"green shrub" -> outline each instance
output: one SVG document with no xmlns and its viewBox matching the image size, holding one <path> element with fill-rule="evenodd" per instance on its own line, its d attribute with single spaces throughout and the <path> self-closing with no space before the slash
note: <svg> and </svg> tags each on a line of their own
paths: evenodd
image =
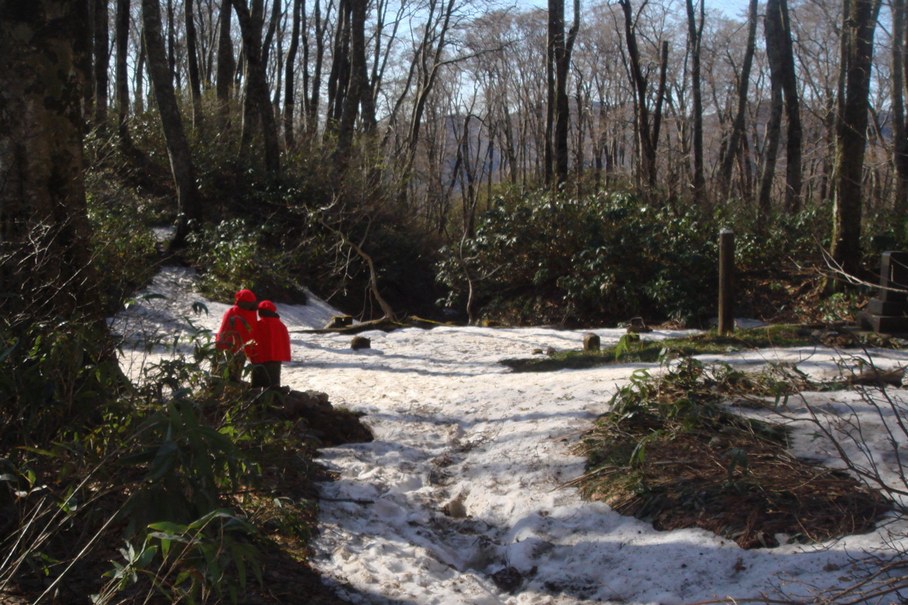
<svg viewBox="0 0 908 605">
<path fill-rule="evenodd" d="M 107 313 L 112 314 L 118 310 L 125 299 L 137 290 L 149 283 L 158 267 L 156 241 L 154 235 L 133 200 L 124 199 L 124 194 L 89 196 L 89 218 L 92 224 L 92 243 L 95 265 L 103 269 L 116 267 L 116 271 L 102 270 L 102 288 L 99 302 Z"/>
<path fill-rule="evenodd" d="M 123 383 L 119 368 L 97 337 L 97 327 L 77 321 L 62 320 L 56 323 L 47 322 L 34 324 L 15 334 L 0 320 L 0 390 L 4 395 L 0 400 L 0 448 L 15 444 L 50 443 L 64 429 L 74 430 L 91 422 L 106 405 L 115 399 Z"/>
<path fill-rule="evenodd" d="M 261 299 L 266 298 L 281 301 L 305 302 L 305 293 L 294 271 L 293 257 L 284 253 L 280 245 L 280 240 L 270 234 L 267 226 L 254 227 L 242 219 L 236 218 L 222 221 L 212 226 L 206 226 L 190 234 L 188 238 L 191 256 L 201 273 L 200 286 L 205 293 L 217 300 L 232 301 L 235 292 L 242 288 L 251 288 Z"/>
<path fill-rule="evenodd" d="M 449 305 L 462 300 L 469 285 L 464 281 L 465 269 L 474 279 L 474 290 L 489 314 L 504 314 L 517 308 L 518 320 L 534 322 L 564 319 L 582 321 L 621 321 L 637 315 L 694 322 L 704 310 L 711 308 L 715 290 L 716 259 L 715 228 L 692 211 L 679 212 L 650 206 L 625 193 L 603 193 L 579 199 L 541 192 L 519 200 L 500 199 L 478 221 L 475 236 L 467 240 L 462 255 L 457 245 L 442 250 L 443 259 L 438 266 L 438 279 L 450 289 Z"/>
</svg>

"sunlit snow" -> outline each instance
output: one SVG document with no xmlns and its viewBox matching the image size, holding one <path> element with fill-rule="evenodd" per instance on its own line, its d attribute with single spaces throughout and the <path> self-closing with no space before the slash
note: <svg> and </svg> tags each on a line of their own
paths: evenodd
<svg viewBox="0 0 908 605">
<path fill-rule="evenodd" d="M 660 372 L 658 365 L 635 364 L 541 373 L 514 373 L 498 362 L 504 358 L 532 357 L 547 349 L 580 349 L 584 332 L 594 331 L 606 345 L 625 334 L 619 329 L 572 330 L 517 328 L 448 327 L 365 332 L 372 349 L 351 350 L 349 335 L 305 333 L 321 326 L 337 311 L 313 296 L 307 306 L 277 305 L 291 332 L 293 361 L 284 365 L 283 383 L 295 389 L 325 391 L 334 406 L 359 411 L 375 436 L 375 442 L 323 449 L 320 460 L 339 478 L 321 486 L 321 531 L 315 542 L 314 564 L 341 595 L 358 603 L 491 604 L 657 603 L 667 605 L 774 596 L 812 601 L 816 592 L 850 584 L 855 563 L 870 554 L 884 556 L 907 548 L 905 520 L 891 518 L 874 532 L 818 545 L 787 544 L 773 549 L 742 550 L 736 544 L 699 529 L 659 533 L 648 523 L 612 512 L 606 505 L 582 501 L 577 490 L 563 485 L 584 472 L 584 461 L 572 449 L 615 392 L 639 366 Z M 141 366 L 168 354 L 165 346 L 143 349 L 142 340 L 153 333 L 172 345 L 194 329 L 216 329 L 226 304 L 207 301 L 193 290 L 193 275 L 185 269 L 165 268 L 145 292 L 163 296 L 141 297 L 112 322 L 124 338 L 123 365 L 136 377 Z M 855 362 L 828 348 L 799 348 L 704 358 L 756 369 L 769 363 L 788 363 L 816 378 L 838 376 L 844 362 Z M 853 410 L 865 420 L 865 436 L 888 478 L 897 481 L 897 457 L 880 418 L 855 392 L 838 392 L 806 395 L 814 405 Z M 802 453 L 838 464 L 826 444 L 805 432 L 795 440 Z M 880 367 L 908 366 L 906 352 L 876 350 L 866 353 Z M 788 403 L 786 412 L 797 419 L 805 414 L 803 400 L 795 396 Z M 209 314 L 193 312 L 193 303 L 203 302 Z M 655 331 L 646 338 L 666 338 L 674 333 Z M 876 602 L 895 603 L 902 599 L 891 594 Z M 908 397 L 905 390 L 890 390 L 890 396 Z"/>
</svg>

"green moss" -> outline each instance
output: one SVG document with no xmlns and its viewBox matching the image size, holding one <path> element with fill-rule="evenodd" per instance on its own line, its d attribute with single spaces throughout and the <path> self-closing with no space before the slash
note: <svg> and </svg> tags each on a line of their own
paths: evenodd
<svg viewBox="0 0 908 605">
<path fill-rule="evenodd" d="M 714 354 L 722 354 L 767 348 L 786 348 L 808 346 L 833 346 L 843 348 L 870 346 L 901 349 L 902 343 L 898 340 L 876 334 L 793 324 L 785 324 L 740 330 L 722 337 L 714 330 L 684 337 L 661 340 L 648 340 L 629 334 L 621 339 L 617 344 L 597 351 L 561 351 L 543 358 L 521 359 L 506 359 L 499 362 L 517 372 L 542 372 L 569 369 L 583 369 L 620 363 L 656 363 L 669 358 Z"/>
</svg>

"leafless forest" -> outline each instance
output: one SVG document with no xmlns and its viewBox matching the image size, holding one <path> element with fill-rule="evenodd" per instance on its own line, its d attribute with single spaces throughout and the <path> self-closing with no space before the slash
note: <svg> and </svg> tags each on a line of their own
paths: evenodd
<svg viewBox="0 0 908 605">
<path fill-rule="evenodd" d="M 601 2 L 550 0 L 547 9 L 474 0 L 274 0 L 175 0 L 139 2 L 94 0 L 92 94 L 95 124 L 106 123 L 116 111 L 124 138 L 153 105 L 188 137 L 223 141 L 242 153 L 255 152 L 271 175 L 304 158 L 328 160 L 333 169 L 382 185 L 383 192 L 436 232 L 470 230 L 476 215 L 502 186 L 524 189 L 557 184 L 579 193 L 618 186 L 709 208 L 733 206 L 763 219 L 835 199 L 833 254 L 850 269 L 855 267 L 862 212 L 904 214 L 908 176 L 904 103 L 905 5 L 901 0 L 774 0 L 750 3 L 747 13 L 730 18 L 709 5 L 709 0 L 624 0 Z M 169 86 L 175 94 L 172 111 L 153 93 Z M 173 135 L 167 141 L 185 171 L 193 165 L 191 154 L 181 158 Z M 190 187 L 182 188 L 193 216 Z"/>
</svg>

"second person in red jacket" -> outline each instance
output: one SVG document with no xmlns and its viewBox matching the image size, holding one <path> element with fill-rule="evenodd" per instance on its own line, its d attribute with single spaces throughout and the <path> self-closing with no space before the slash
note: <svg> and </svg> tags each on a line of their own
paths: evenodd
<svg viewBox="0 0 908 605">
<path fill-rule="evenodd" d="M 275 305 L 270 300 L 263 300 L 258 305 L 259 318 L 255 325 L 253 333 L 254 344 L 250 349 L 250 360 L 253 364 L 252 373 L 252 386 L 264 388 L 279 388 L 281 384 L 281 368 L 282 362 L 291 361 L 289 331 L 278 315 Z"/>
</svg>

